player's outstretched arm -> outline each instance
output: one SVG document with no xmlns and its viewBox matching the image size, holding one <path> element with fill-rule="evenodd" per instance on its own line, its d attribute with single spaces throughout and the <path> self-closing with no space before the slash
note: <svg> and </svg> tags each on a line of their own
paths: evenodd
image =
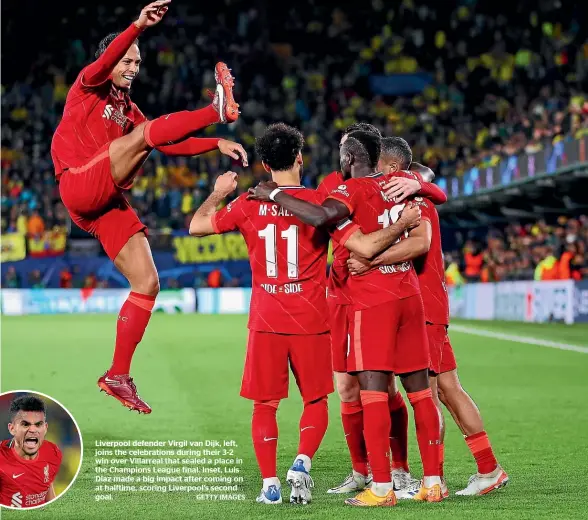
<svg viewBox="0 0 588 520">
<path fill-rule="evenodd" d="M 144 7 L 137 20 L 132 23 L 128 28 L 115 38 L 100 56 L 84 70 L 82 81 L 83 85 L 87 87 L 93 87 L 98 86 L 105 82 L 109 77 L 117 63 L 124 57 L 128 50 L 144 29 L 159 23 L 169 8 L 167 6 L 172 0 L 159 0 Z"/>
<path fill-rule="evenodd" d="M 189 230 L 190 235 L 197 236 L 206 236 L 216 233 L 213 222 L 213 217 L 219 204 L 231 193 L 236 189 L 238 176 L 233 172 L 226 172 L 218 177 L 215 183 L 214 190 L 198 209 L 191 220 Z"/>
<path fill-rule="evenodd" d="M 420 225 L 421 211 L 418 206 L 413 206 L 405 209 L 402 213 L 398 221 L 383 229 L 366 235 L 358 230 L 351 234 L 344 244 L 345 247 L 352 252 L 365 258 L 371 258 L 389 247 L 400 238 L 405 231 Z"/>
<path fill-rule="evenodd" d="M 396 203 L 400 203 L 408 197 L 416 194 L 429 199 L 436 205 L 441 205 L 447 201 L 447 195 L 436 185 L 429 182 L 425 182 L 421 176 L 417 171 L 412 170 L 408 172 L 402 171 L 397 173 L 399 175 L 391 179 L 388 183 L 383 186 L 384 193 L 391 199 L 393 199 Z"/>
<path fill-rule="evenodd" d="M 219 138 L 198 138 L 192 137 L 176 143 L 168 145 L 158 146 L 157 150 L 169 156 L 194 156 L 206 153 L 216 149 L 236 160 L 241 159 L 244 167 L 248 167 L 248 161 L 246 152 L 241 144 L 231 141 Z"/>
<path fill-rule="evenodd" d="M 413 161 L 410 166 L 410 170 L 417 173 L 422 177 L 425 182 L 432 183 L 435 178 L 435 174 L 432 169 L 420 163 Z"/>
<path fill-rule="evenodd" d="M 303 222 L 314 227 L 337 223 L 351 215 L 348 207 L 340 201 L 332 199 L 326 199 L 321 206 L 294 197 L 282 191 L 275 182 L 261 182 L 254 188 L 250 188 L 248 198 L 254 200 L 277 203 L 296 216 Z"/>
<path fill-rule="evenodd" d="M 425 220 L 422 224 L 412 230 L 411 231 L 408 238 L 399 242 L 374 258 L 370 260 L 369 258 L 352 255 L 348 261 L 348 267 L 351 274 L 354 275 L 362 274 L 372 268 L 381 265 L 389 265 L 396 264 L 415 259 L 429 251 L 432 237 L 432 228 L 429 221 Z"/>
</svg>

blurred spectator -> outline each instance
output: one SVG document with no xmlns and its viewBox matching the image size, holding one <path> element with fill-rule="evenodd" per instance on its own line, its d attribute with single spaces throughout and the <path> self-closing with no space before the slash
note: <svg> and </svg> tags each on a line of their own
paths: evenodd
<svg viewBox="0 0 588 520">
<path fill-rule="evenodd" d="M 64 268 L 60 273 L 60 278 L 59 287 L 62 288 L 66 289 L 73 288 L 73 277 L 72 273 L 69 268 Z"/>
<path fill-rule="evenodd" d="M 207 283 L 208 287 L 214 288 L 218 288 L 223 286 L 223 282 L 222 275 L 221 271 L 218 269 L 213 269 L 209 274 L 207 279 Z"/>
<path fill-rule="evenodd" d="M 29 280 L 29 286 L 33 288 L 45 288 L 45 284 L 43 280 L 42 279 L 41 272 L 38 270 L 34 270 L 30 273 Z"/>
<path fill-rule="evenodd" d="M 43 218 L 40 216 L 38 211 L 34 210 L 28 220 L 27 225 L 27 232 L 30 237 L 37 237 L 43 234 L 45 230 L 45 224 Z"/>
<path fill-rule="evenodd" d="M 91 288 L 92 289 L 97 288 L 98 284 L 98 281 L 96 276 L 94 272 L 90 273 L 85 277 L 84 282 L 83 288 L 87 289 Z"/>
<path fill-rule="evenodd" d="M 3 287 L 8 289 L 21 288 L 21 282 L 20 277 L 17 272 L 14 266 L 10 266 L 7 270 L 4 280 Z"/>
<path fill-rule="evenodd" d="M 488 282 L 510 280 L 544 280 L 567 279 L 581 280 L 588 277 L 588 263 L 586 259 L 588 250 L 588 217 L 583 215 L 578 218 L 559 217 L 552 226 L 543 219 L 533 223 L 508 225 L 502 230 L 493 230 L 489 231 L 483 244 L 475 245 L 473 240 L 468 240 L 461 251 L 460 262 L 468 281 Z M 447 255 L 449 265 L 447 273 L 451 272 L 450 278 L 455 278 L 457 263 L 452 261 L 455 255 Z M 475 267 L 480 267 L 477 276 L 473 268 L 472 258 L 476 258 Z"/>
</svg>

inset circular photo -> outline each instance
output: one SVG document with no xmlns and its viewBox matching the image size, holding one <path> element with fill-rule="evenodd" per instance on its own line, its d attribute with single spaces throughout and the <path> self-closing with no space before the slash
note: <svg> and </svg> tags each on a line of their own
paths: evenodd
<svg viewBox="0 0 588 520">
<path fill-rule="evenodd" d="M 80 470 L 83 456 L 83 444 L 78 425 L 68 410 L 59 402 L 47 395 L 32 391 L 21 390 L 0 393 L 0 475 L 0 505 L 12 509 L 28 509 L 42 507 L 63 495 L 73 483 Z"/>
</svg>

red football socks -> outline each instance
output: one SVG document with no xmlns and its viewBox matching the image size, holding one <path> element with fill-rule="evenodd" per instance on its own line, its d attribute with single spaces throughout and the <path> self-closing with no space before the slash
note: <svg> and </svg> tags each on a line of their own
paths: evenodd
<svg viewBox="0 0 588 520">
<path fill-rule="evenodd" d="M 488 437 L 485 431 L 484 431 L 465 437 L 466 443 L 476 461 L 478 468 L 478 472 L 481 474 L 487 474 L 492 472 L 497 468 L 498 463 L 495 457 Z"/>
<path fill-rule="evenodd" d="M 390 447 L 392 454 L 392 469 L 403 469 L 408 472 L 409 471 L 408 458 L 408 413 L 407 408 L 401 393 L 397 392 L 393 397 L 389 398 L 389 407 L 391 418 Z"/>
<path fill-rule="evenodd" d="M 440 430 L 440 422 L 439 413 L 432 398 L 432 393 L 430 388 L 420 391 L 406 394 L 413 408 L 416 427 L 416 434 L 423 466 L 423 477 L 438 476 L 440 464 L 439 456 Z"/>
<path fill-rule="evenodd" d="M 300 431 L 298 454 L 302 454 L 308 456 L 311 460 L 318 449 L 326 432 L 328 424 L 328 410 L 327 397 L 304 404 L 304 409 L 299 423 Z"/>
<path fill-rule="evenodd" d="M 368 473 L 368 465 L 367 452 L 363 432 L 363 410 L 361 401 L 355 401 L 351 402 L 341 402 L 341 415 L 345 439 L 347 443 L 351 458 L 353 470 L 367 477 Z"/>
<path fill-rule="evenodd" d="M 177 112 L 160 117 L 147 123 L 144 128 L 144 138 L 148 145 L 154 148 L 165 145 L 169 145 L 185 139 L 190 136 L 193 132 L 215 123 L 219 122 L 219 114 L 211 104 L 209 106 L 199 110 Z"/>
<path fill-rule="evenodd" d="M 108 372 L 108 376 L 127 374 L 129 373 L 133 355 L 138 344 L 142 339 L 146 328 L 149 322 L 155 302 L 156 297 L 133 292 L 131 292 L 122 307 L 118 315 L 116 341 L 114 355 L 112 365 Z"/>
<path fill-rule="evenodd" d="M 364 419 L 364 431 L 365 443 L 367 448 L 368 458 L 373 477 L 373 482 L 378 483 L 387 483 L 391 482 L 391 476 L 389 436 L 391 426 L 391 422 L 388 404 L 388 392 L 361 390 L 360 393 Z"/>
<path fill-rule="evenodd" d="M 271 478 L 277 476 L 277 451 L 278 429 L 277 420 L 276 416 L 279 403 L 279 399 L 271 401 L 254 401 L 252 420 L 252 437 L 255 454 L 261 472 L 262 478 Z"/>
</svg>

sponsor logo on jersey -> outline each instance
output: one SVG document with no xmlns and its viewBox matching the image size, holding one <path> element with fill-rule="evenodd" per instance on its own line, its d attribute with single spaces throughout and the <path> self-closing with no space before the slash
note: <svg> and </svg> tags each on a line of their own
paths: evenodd
<svg viewBox="0 0 588 520">
<path fill-rule="evenodd" d="M 347 186 L 344 184 L 340 185 L 332 192 L 335 193 L 340 193 L 346 197 L 349 197 L 349 194 L 347 190 Z"/>
<path fill-rule="evenodd" d="M 102 117 L 105 119 L 112 121 L 124 129 L 128 123 L 129 119 L 122 113 L 122 110 L 119 110 L 109 104 L 107 104 L 104 109 Z"/>
<path fill-rule="evenodd" d="M 11 500 L 11 506 L 14 507 L 18 508 L 22 508 L 22 494 L 19 492 L 17 492 L 12 495 Z"/>
</svg>

